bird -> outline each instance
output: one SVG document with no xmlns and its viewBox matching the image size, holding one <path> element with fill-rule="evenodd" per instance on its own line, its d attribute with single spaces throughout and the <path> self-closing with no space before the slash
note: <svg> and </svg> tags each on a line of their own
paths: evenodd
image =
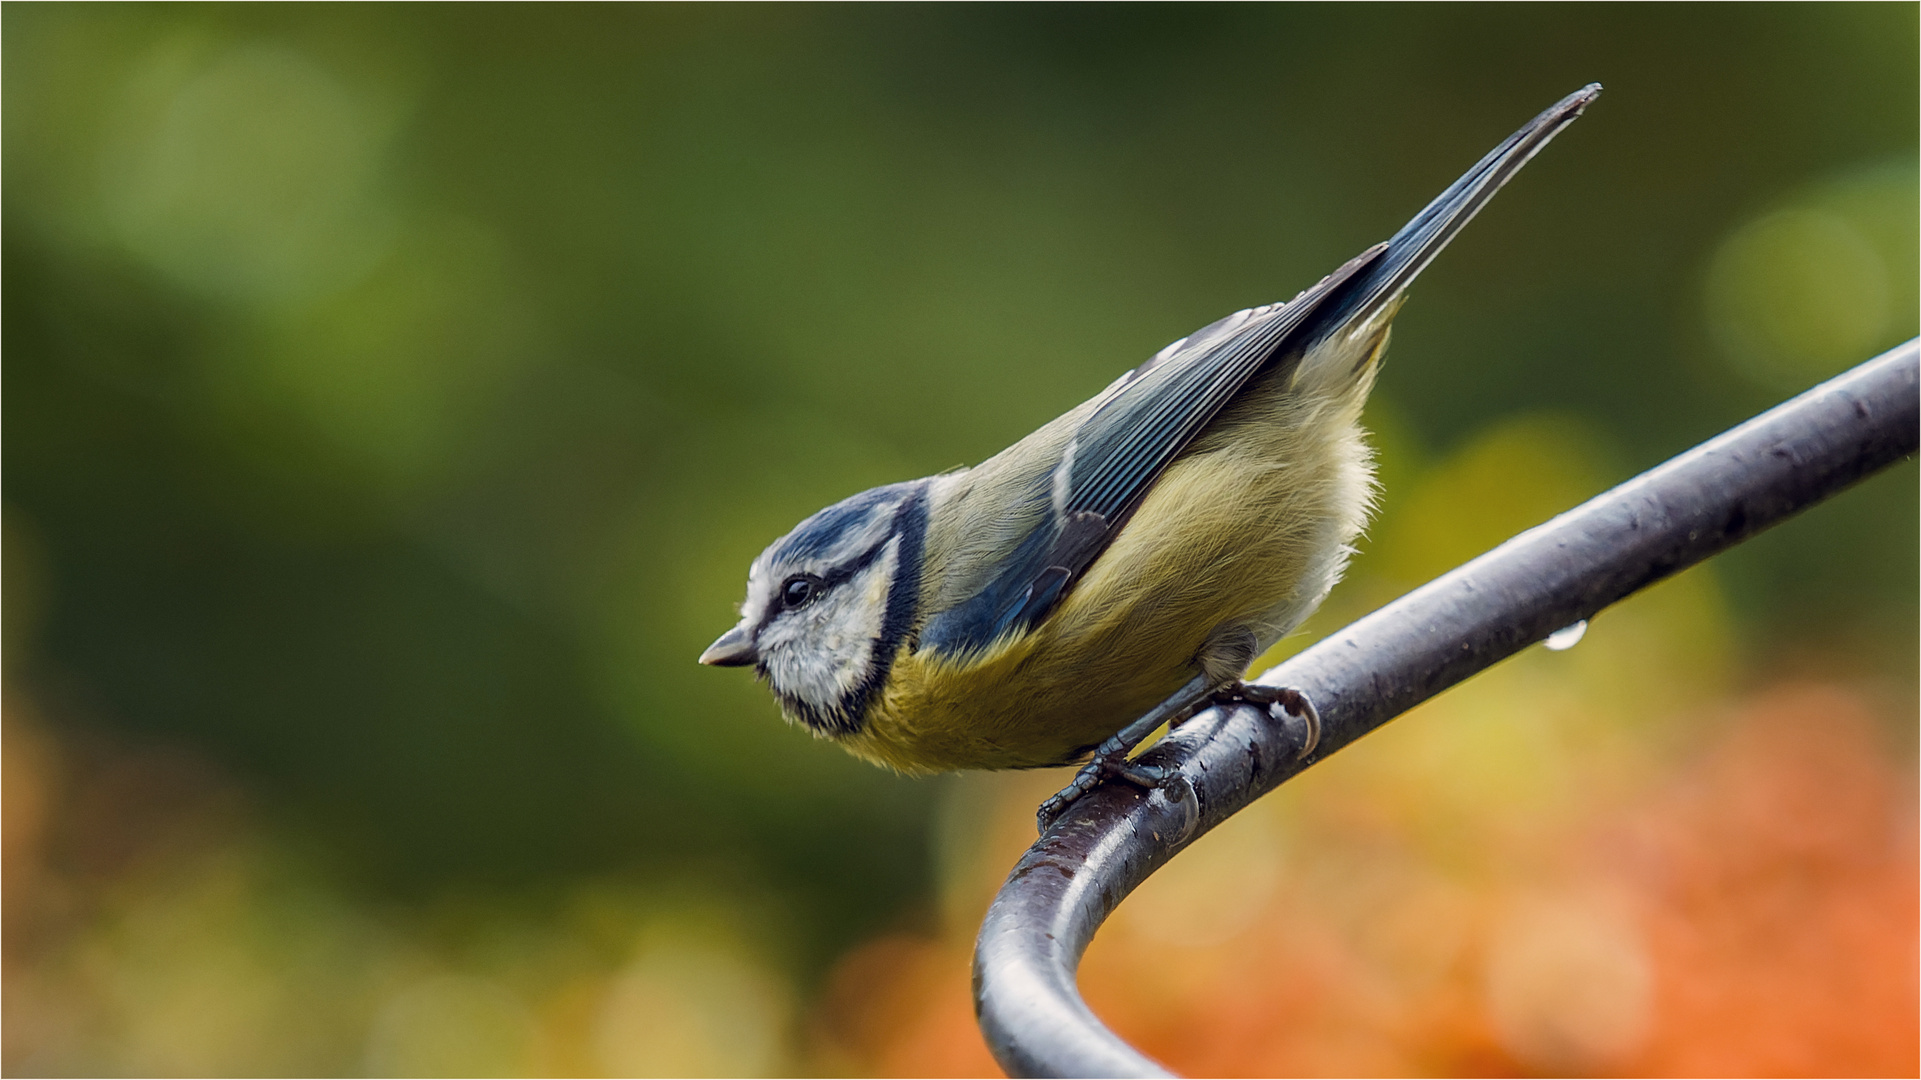
<svg viewBox="0 0 1921 1080">
<path fill-rule="evenodd" d="M 1243 683 L 1247 666 L 1315 610 L 1342 575 L 1376 498 L 1373 459 L 1359 420 L 1409 284 L 1500 188 L 1601 93 L 1593 83 L 1555 103 L 1493 149 L 1385 242 L 1373 245 L 1291 300 L 1238 311 L 1170 344 L 1092 397 L 979 465 L 863 491 L 809 516 L 753 559 L 738 622 L 699 656 L 702 665 L 754 667 L 791 721 L 875 764 L 909 774 L 1083 764 L 1074 781 L 1040 808 L 1043 829 L 1084 793 L 1113 777 L 1151 788 L 1168 776 L 1128 757 L 1153 732 L 1217 701 L 1248 701 L 1301 722 L 1300 756 L 1312 752 L 1320 724 L 1311 700 L 1298 690 Z"/>
</svg>

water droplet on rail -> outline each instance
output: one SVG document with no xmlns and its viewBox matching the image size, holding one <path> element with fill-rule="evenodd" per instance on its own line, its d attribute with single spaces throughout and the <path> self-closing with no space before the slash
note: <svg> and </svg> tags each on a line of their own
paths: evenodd
<svg viewBox="0 0 1921 1080">
<path fill-rule="evenodd" d="M 1573 647 L 1581 641 L 1587 629 L 1587 620 L 1580 620 L 1549 635 L 1544 642 L 1545 647 L 1554 651 L 1564 651 Z"/>
</svg>

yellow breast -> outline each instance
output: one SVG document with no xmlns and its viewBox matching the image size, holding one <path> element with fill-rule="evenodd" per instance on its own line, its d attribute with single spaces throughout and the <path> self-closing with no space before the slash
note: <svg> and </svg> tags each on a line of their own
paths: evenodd
<svg viewBox="0 0 1921 1080">
<path fill-rule="evenodd" d="M 842 739 L 850 752 L 904 772 L 1043 766 L 1070 762 L 1177 690 L 1200 670 L 1196 655 L 1220 626 L 1245 626 L 1264 649 L 1313 610 L 1337 577 L 1366 514 L 1372 490 L 1371 463 L 1356 420 L 1371 377 L 1355 378 L 1350 368 L 1339 393 L 1253 395 L 1229 410 L 1165 473 L 1115 540 L 1048 618 L 1027 635 L 1000 642 L 981 655 L 957 660 L 903 646 L 885 691 L 870 705 L 861 730 Z"/>
</svg>

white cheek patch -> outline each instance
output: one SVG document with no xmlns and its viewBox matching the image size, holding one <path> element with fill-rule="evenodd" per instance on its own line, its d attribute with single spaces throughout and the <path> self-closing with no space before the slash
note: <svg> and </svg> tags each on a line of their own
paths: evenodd
<svg viewBox="0 0 1921 1080">
<path fill-rule="evenodd" d="M 893 539 L 870 565 L 832 588 L 809 606 L 777 615 L 760 631 L 757 646 L 769 681 L 777 692 L 797 699 L 824 713 L 836 713 L 861 686 L 876 666 L 875 649 L 883 629 L 889 595 L 897 567 L 899 539 Z"/>
</svg>

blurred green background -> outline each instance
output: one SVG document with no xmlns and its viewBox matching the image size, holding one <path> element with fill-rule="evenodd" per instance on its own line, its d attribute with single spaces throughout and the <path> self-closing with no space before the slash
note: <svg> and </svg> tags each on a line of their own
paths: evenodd
<svg viewBox="0 0 1921 1080">
<path fill-rule="evenodd" d="M 835 958 L 873 935 L 934 920 L 943 803 L 958 781 L 894 778 L 782 724 L 762 687 L 692 659 L 731 619 L 749 558 L 804 514 L 858 489 L 981 460 L 1201 323 L 1296 291 L 1395 228 L 1511 129 L 1588 80 L 1608 90 L 1441 258 L 1413 291 L 1371 411 L 1387 485 L 1383 518 L 1321 630 L 1917 331 L 1916 6 L 1787 6 L 43 6 L 4 8 L 4 445 L 8 871 L 6 1068 L 11 1072 L 775 1072 L 809 1068 L 802 1022 Z M 1916 475 L 1911 461 L 1714 563 L 1740 671 L 1836 671 L 1912 689 L 1916 654 Z M 616 998 L 662 1020 L 637 1035 L 594 1020 Z M 1407 494 L 1452 467 L 1462 483 L 1426 489 L 1454 512 L 1424 515 Z M 1463 447 L 1520 471 L 1474 471 Z"/>
</svg>

